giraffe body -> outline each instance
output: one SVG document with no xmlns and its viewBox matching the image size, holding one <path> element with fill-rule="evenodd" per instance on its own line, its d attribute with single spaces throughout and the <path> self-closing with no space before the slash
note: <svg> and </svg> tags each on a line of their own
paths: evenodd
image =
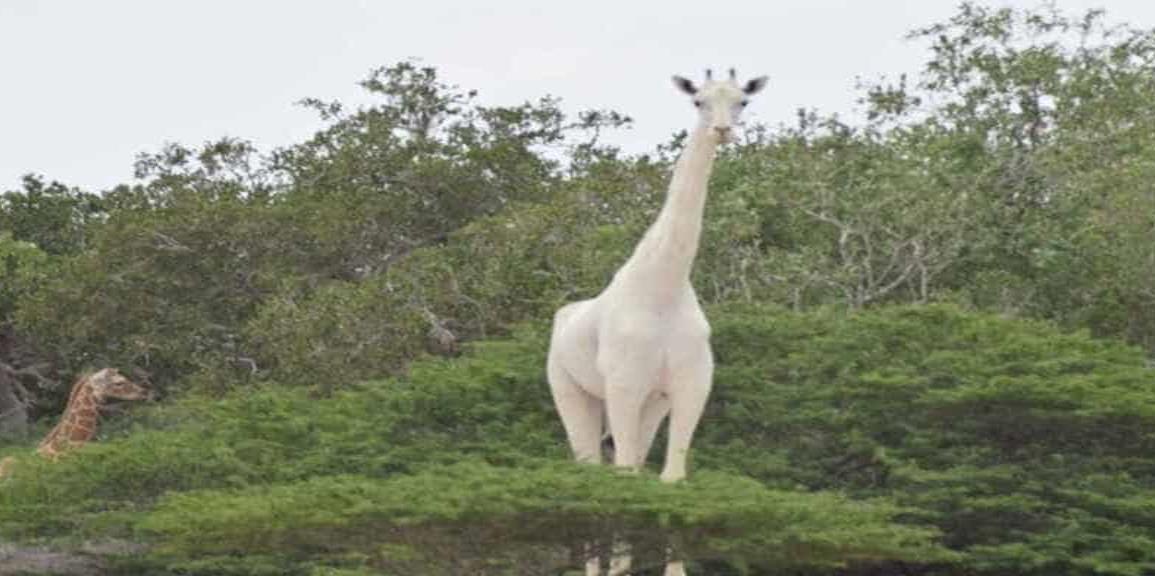
<svg viewBox="0 0 1155 576">
<path fill-rule="evenodd" d="M 669 483 L 685 478 L 688 449 L 711 389 L 714 364 L 709 339 L 711 330 L 689 279 L 698 248 L 708 183 L 718 144 L 730 140 L 733 127 L 748 97 L 764 87 L 765 76 L 739 86 L 731 69 L 730 80 L 714 82 L 710 78 L 699 88 L 684 78 L 674 77 L 675 85 L 692 96 L 701 116 L 674 168 L 667 196 L 660 214 L 606 288 L 595 298 L 566 305 L 555 313 L 546 372 L 553 396 L 576 460 L 599 464 L 606 423 L 614 442 L 614 465 L 635 470 L 643 466 L 661 422 L 669 416 L 668 444 L 661 479 Z M 629 571 L 629 554 L 617 552 L 610 565 L 611 575 Z M 681 562 L 668 563 L 666 576 L 684 575 Z M 601 571 L 596 558 L 586 564 L 587 575 L 596 576 Z"/>
</svg>

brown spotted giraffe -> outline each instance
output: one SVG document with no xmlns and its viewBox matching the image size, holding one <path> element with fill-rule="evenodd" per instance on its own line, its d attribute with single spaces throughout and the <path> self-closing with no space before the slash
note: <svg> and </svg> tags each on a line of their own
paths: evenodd
<svg viewBox="0 0 1155 576">
<path fill-rule="evenodd" d="M 94 439 L 101 410 L 108 400 L 144 400 L 152 397 L 149 389 L 133 382 L 119 373 L 116 369 L 106 368 L 94 373 L 82 375 L 76 382 L 71 391 L 68 403 L 60 421 L 39 444 L 37 451 L 41 456 L 54 460 L 64 453 Z M 0 460 L 0 478 L 7 476 L 14 459 L 10 457 Z"/>
</svg>

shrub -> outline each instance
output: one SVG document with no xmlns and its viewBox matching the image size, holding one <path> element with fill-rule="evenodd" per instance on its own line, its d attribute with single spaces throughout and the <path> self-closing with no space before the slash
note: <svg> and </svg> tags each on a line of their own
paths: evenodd
<svg viewBox="0 0 1155 576">
<path fill-rule="evenodd" d="M 531 538 L 562 517 L 547 503 L 551 494 L 588 519 L 571 525 L 584 539 L 601 520 L 626 533 L 658 521 L 689 554 L 714 566 L 778 566 L 792 548 L 816 575 L 827 560 L 853 561 L 847 571 L 869 573 L 868 565 L 932 551 L 921 545 L 900 549 L 882 533 L 926 543 L 924 530 L 938 531 L 960 564 L 915 560 L 925 574 L 993 572 L 1138 574 L 1155 562 L 1152 467 L 1154 375 L 1140 350 L 1035 323 L 970 313 L 951 306 L 892 307 L 850 315 L 832 309 L 801 314 L 765 306 L 729 305 L 710 309 L 718 365 L 714 391 L 694 444 L 691 480 L 684 490 L 565 465 L 569 452 L 544 379 L 545 325 L 524 326 L 504 340 L 475 343 L 463 357 L 420 360 L 402 377 L 350 386 L 321 399 L 307 389 L 274 387 L 235 393 L 223 400 L 189 398 L 176 405 L 139 412 L 132 435 L 83 450 L 51 466 L 26 459 L 0 492 L 0 528 L 8 535 L 144 536 L 175 555 L 163 563 L 200 562 L 241 551 L 302 566 L 383 567 L 405 555 L 369 550 L 378 541 L 407 546 L 416 565 L 435 550 L 453 550 L 446 562 L 570 562 L 561 540 Z M 843 524 L 830 516 L 864 514 L 860 540 L 834 535 L 820 544 L 787 544 L 779 505 L 784 498 L 807 504 L 797 521 L 817 538 Z M 470 549 L 460 538 L 490 521 L 495 544 Z M 206 544 L 200 549 L 178 519 L 191 513 Z M 735 509 L 713 491 L 747 499 Z M 638 537 L 640 552 L 665 545 Z M 322 535 L 342 533 L 335 545 Z M 859 553 L 878 544 L 878 555 Z"/>
</svg>

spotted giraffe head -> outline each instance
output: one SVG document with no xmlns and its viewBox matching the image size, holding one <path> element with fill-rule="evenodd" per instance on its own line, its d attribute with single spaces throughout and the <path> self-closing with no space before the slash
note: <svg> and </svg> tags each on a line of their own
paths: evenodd
<svg viewBox="0 0 1155 576">
<path fill-rule="evenodd" d="M 89 379 L 90 385 L 97 400 L 102 403 L 108 400 L 152 400 L 152 392 L 149 388 L 133 382 L 124 376 L 117 370 L 113 368 L 105 368 L 93 374 Z"/>
</svg>

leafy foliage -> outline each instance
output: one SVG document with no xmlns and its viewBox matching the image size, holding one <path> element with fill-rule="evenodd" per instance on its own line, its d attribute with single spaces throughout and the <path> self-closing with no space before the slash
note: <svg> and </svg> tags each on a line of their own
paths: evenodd
<svg viewBox="0 0 1155 576">
<path fill-rule="evenodd" d="M 304 389 L 272 388 L 219 400 L 193 398 L 141 414 L 131 435 L 93 446 L 54 465 L 23 458 L 17 475 L 0 490 L 0 525 L 7 535 L 129 536 L 155 542 L 157 561 L 174 566 L 242 553 L 292 564 L 445 572 L 493 562 L 514 571 L 544 563 L 577 566 L 570 550 L 609 531 L 632 536 L 641 554 L 655 554 L 673 541 L 692 558 L 759 572 L 797 563 L 803 573 L 821 574 L 829 562 L 849 563 L 851 572 L 903 559 L 926 573 L 1013 572 L 1139 574 L 1154 564 L 1148 508 L 1152 498 L 1152 373 L 1139 350 L 1038 324 L 967 313 L 950 306 L 893 307 L 849 316 L 830 310 L 802 314 L 741 303 L 711 310 L 719 364 L 714 395 L 694 446 L 694 472 L 687 486 L 662 486 L 649 474 L 635 477 L 565 465 L 566 447 L 543 377 L 544 326 L 519 329 L 513 339 L 475 344 L 464 357 L 415 362 L 406 377 L 354 387 L 319 401 Z M 927 546 L 936 531 L 947 551 Z"/>
<path fill-rule="evenodd" d="M 1081 570 L 1139 574 L 1153 565 L 1150 526 L 1137 516 L 1120 516 L 1107 509 L 1155 501 L 1148 457 L 1152 450 L 1151 372 L 1141 351 L 1091 339 L 1085 334 L 1058 334 L 1045 325 L 963 314 L 947 306 L 890 309 L 846 318 L 831 314 L 820 318 L 780 316 L 768 322 L 755 312 L 719 331 L 714 344 L 720 356 L 719 394 L 712 399 L 699 445 L 723 446 L 723 450 L 699 452 L 700 465 L 731 470 L 779 485 L 825 489 L 838 488 L 862 496 L 890 495 L 942 529 L 945 543 L 966 554 L 972 566 L 1000 571 L 1076 574 Z M 1111 497 L 1098 491 L 1099 481 L 1122 490 Z"/>
<path fill-rule="evenodd" d="M 363 281 L 421 246 L 436 245 L 465 223 L 517 201 L 545 201 L 556 184 L 558 167 L 538 151 L 541 147 L 566 144 L 568 136 L 625 119 L 596 115 L 576 124 L 566 124 L 552 99 L 513 107 L 479 107 L 472 97 L 437 81 L 434 70 L 405 63 L 373 72 L 362 85 L 383 104 L 347 115 L 340 105 L 307 101 L 330 125 L 311 140 L 262 159 L 249 143 L 231 138 L 206 144 L 197 151 L 174 144 L 138 160 L 136 174 L 142 183 L 115 188 L 105 197 L 111 211 L 91 235 L 91 249 L 61 262 L 61 269 L 17 313 L 17 327 L 55 354 L 55 361 L 72 372 L 93 363 L 143 366 L 161 383 L 197 374 L 200 382 L 240 381 L 266 361 L 254 356 L 243 332 L 262 304 L 276 300 L 281 306 L 321 290 L 320 303 L 333 286 Z M 426 318 L 420 302 L 402 302 L 411 314 Z M 396 354 L 406 360 L 413 358 L 412 347 Z M 602 150 L 597 145 L 585 145 L 587 156 Z"/>
<path fill-rule="evenodd" d="M 14 240 L 33 243 L 46 252 L 57 255 L 77 253 L 86 247 L 87 229 L 89 225 L 103 216 L 102 202 L 98 196 L 75 189 L 55 181 L 47 183 L 40 177 L 29 175 L 24 177 L 21 190 L 4 192 L 0 197 L 0 230 L 8 231 Z"/>
<path fill-rule="evenodd" d="M 50 273 L 50 258 L 33 243 L 13 239 L 8 233 L 0 235 L 0 321 L 9 321 L 18 303 L 27 298 L 46 280 Z"/>
<path fill-rule="evenodd" d="M 382 482 L 358 477 L 336 477 L 277 488 L 228 493 L 198 493 L 167 500 L 143 527 L 167 536 L 170 550 L 243 554 L 292 550 L 328 554 L 355 551 L 368 555 L 368 563 L 388 570 L 435 574 L 481 571 L 532 575 L 581 563 L 568 552 L 580 550 L 582 542 L 599 542 L 608 551 L 610 533 L 633 543 L 635 555 L 657 565 L 668 542 L 678 542 L 679 553 L 699 557 L 723 557 L 759 565 L 819 565 L 880 558 L 927 559 L 950 558 L 926 547 L 927 532 L 886 524 L 894 509 L 863 503 L 852 503 L 830 494 L 802 494 L 772 491 L 751 480 L 707 474 L 684 486 L 661 485 L 652 477 L 627 476 L 574 465 L 512 468 L 460 464 Z M 457 540 L 449 549 L 438 541 Z"/>
</svg>

